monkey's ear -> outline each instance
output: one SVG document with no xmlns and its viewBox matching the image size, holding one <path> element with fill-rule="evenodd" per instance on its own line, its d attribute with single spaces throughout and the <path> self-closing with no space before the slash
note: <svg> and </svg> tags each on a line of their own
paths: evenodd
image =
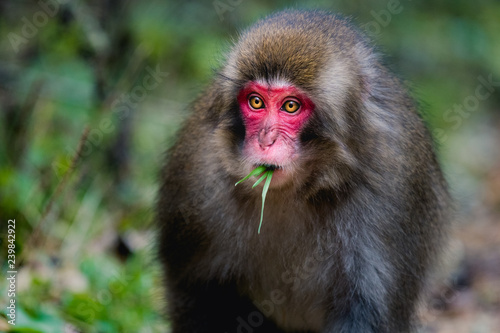
<svg viewBox="0 0 500 333">
<path fill-rule="evenodd" d="M 372 94 L 372 86 L 368 76 L 366 75 L 361 75 L 359 79 L 360 93 L 361 102 L 366 103 Z"/>
<path fill-rule="evenodd" d="M 199 121 L 208 123 L 213 124 L 217 124 L 221 117 L 223 112 L 227 109 L 224 97 L 220 85 L 215 82 L 200 96 L 196 100 L 193 105 L 196 114 L 197 114 Z"/>
<path fill-rule="evenodd" d="M 359 88 L 359 96 L 363 102 L 366 102 L 370 96 L 375 95 L 373 90 L 381 76 L 385 76 L 385 73 L 380 73 L 381 69 L 380 56 L 378 52 L 374 50 L 367 36 L 365 36 L 360 32 L 358 32 L 358 38 L 360 41 L 353 47 L 353 57 L 356 63 L 356 72 L 357 84 Z"/>
<path fill-rule="evenodd" d="M 360 91 L 361 102 L 366 104 L 372 95 L 372 86 L 368 80 L 363 80 Z"/>
</svg>

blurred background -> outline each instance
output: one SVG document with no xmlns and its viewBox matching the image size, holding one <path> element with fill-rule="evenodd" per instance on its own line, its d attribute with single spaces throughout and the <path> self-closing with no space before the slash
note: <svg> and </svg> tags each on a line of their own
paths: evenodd
<svg viewBox="0 0 500 333">
<path fill-rule="evenodd" d="M 8 325 L 9 280 L 0 279 L 0 332 L 166 332 L 169 324 L 161 319 L 162 298 L 161 277 L 154 256 L 153 206 L 162 156 L 188 112 L 189 104 L 210 80 L 223 55 L 240 31 L 258 19 L 274 11 L 289 7 L 326 9 L 347 15 L 379 45 L 392 69 L 403 78 L 420 104 L 423 116 L 433 131 L 439 155 L 456 201 L 455 227 L 445 270 L 452 271 L 433 289 L 432 298 L 422 306 L 423 332 L 500 332 L 500 37 L 500 2 L 492 0 L 467 1 L 355 0 L 290 2 L 277 0 L 153 1 L 121 0 L 74 1 L 68 0 L 0 1 L 0 268 L 4 277 L 9 270 L 16 269 L 16 326 Z M 15 220 L 15 264 L 8 261 L 8 220 Z"/>
</svg>

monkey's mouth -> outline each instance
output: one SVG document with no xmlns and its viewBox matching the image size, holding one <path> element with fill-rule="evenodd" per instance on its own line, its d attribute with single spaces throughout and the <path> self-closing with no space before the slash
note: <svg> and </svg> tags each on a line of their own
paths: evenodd
<svg viewBox="0 0 500 333">
<path fill-rule="evenodd" d="M 285 165 L 274 164 L 266 163 L 256 163 L 253 168 L 263 167 L 266 169 L 259 174 L 260 175 L 255 175 L 257 179 L 267 174 L 270 170 L 272 174 L 272 180 L 269 187 L 274 188 L 279 187 L 288 182 L 293 178 L 291 172 L 290 168 Z M 265 182 L 261 181 L 261 185 Z"/>
<path fill-rule="evenodd" d="M 270 164 L 257 164 L 254 166 L 258 167 L 259 166 L 263 166 L 269 171 L 283 170 L 283 167 L 278 165 Z"/>
</svg>

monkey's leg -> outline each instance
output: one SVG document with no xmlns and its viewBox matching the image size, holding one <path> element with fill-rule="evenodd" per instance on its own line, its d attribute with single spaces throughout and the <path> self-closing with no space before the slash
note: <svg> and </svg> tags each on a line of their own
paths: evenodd
<svg viewBox="0 0 500 333">
<path fill-rule="evenodd" d="M 213 281 L 211 282 L 205 282 L 195 285 L 182 282 L 170 288 L 169 297 L 170 318 L 172 325 L 172 333 L 238 333 L 243 332 L 248 333 L 252 332 L 259 333 L 278 333 L 282 332 L 272 323 L 247 299 L 237 294 L 236 287 L 232 284 L 223 285 Z"/>
</svg>

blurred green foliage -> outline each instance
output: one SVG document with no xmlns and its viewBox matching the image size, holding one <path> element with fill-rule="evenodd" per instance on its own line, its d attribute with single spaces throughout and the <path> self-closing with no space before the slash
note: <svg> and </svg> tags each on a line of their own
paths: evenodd
<svg viewBox="0 0 500 333">
<path fill-rule="evenodd" d="M 282 8 L 321 8 L 351 16 L 356 24 L 364 28 L 386 55 L 389 65 L 405 79 L 422 106 L 424 117 L 438 133 L 445 163 L 452 164 L 447 148 L 463 128 L 498 114 L 500 101 L 498 92 L 483 102 L 457 127 L 443 115 L 475 91 L 479 77 L 500 79 L 500 3 L 494 0 L 468 1 L 412 1 L 408 0 L 346 1 L 308 1 L 297 4 L 282 0 L 196 1 L 67 1 L 44 0 L 0 2 L 0 169 L 1 267 L 6 272 L 5 220 L 16 218 L 16 255 L 25 259 L 18 267 L 17 319 L 16 332 L 59 332 L 72 327 L 84 332 L 161 332 L 164 327 L 158 314 L 162 306 L 160 284 L 151 244 L 152 216 L 157 176 L 163 153 L 188 111 L 189 103 L 209 81 L 231 43 L 241 30 L 259 18 Z M 144 81 L 157 69 L 166 74 L 158 79 L 155 89 L 145 89 Z M 29 249 L 26 243 L 36 228 L 40 228 L 43 242 Z M 90 132 L 80 157 L 72 163 L 86 126 Z M 6 295 L 6 286 L 4 280 L 0 284 L 0 295 Z M 131 230 L 142 243 L 134 246 Z M 391 14 L 388 8 L 394 4 L 399 10 Z M 5 314 L 2 299 L 0 312 Z"/>
</svg>

